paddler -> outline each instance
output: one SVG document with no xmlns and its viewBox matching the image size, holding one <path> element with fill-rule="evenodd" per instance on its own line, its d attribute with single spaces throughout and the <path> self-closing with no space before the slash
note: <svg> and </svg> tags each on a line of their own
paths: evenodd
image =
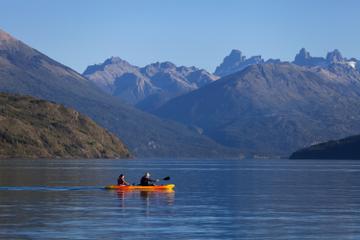
<svg viewBox="0 0 360 240">
<path fill-rule="evenodd" d="M 129 183 L 125 181 L 125 176 L 122 174 L 120 174 L 118 178 L 118 185 L 121 186 L 129 186 L 130 184 Z"/>
<path fill-rule="evenodd" d="M 155 180 L 150 178 L 151 174 L 150 176 L 150 173 L 147 172 L 141 179 L 140 184 L 142 186 L 155 186 L 155 184 L 154 183 L 159 181 L 159 179 L 157 179 Z"/>
</svg>

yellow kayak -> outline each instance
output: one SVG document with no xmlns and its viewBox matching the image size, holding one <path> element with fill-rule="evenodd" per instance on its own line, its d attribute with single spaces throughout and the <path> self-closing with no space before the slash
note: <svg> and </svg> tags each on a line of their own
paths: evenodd
<svg viewBox="0 0 360 240">
<path fill-rule="evenodd" d="M 124 190 L 138 190 L 145 191 L 143 190 L 149 191 L 166 190 L 172 190 L 175 186 L 175 184 L 165 184 L 167 185 L 150 186 L 146 186 L 132 185 L 128 186 L 112 185 L 105 186 L 105 189 Z"/>
</svg>

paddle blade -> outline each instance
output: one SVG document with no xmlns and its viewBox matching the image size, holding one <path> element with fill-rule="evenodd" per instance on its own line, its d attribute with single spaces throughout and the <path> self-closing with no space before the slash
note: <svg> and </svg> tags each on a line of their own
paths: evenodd
<svg viewBox="0 0 360 240">
<path fill-rule="evenodd" d="M 170 180 L 170 178 L 168 175 L 167 177 L 166 177 L 162 179 L 166 181 Z"/>
</svg>

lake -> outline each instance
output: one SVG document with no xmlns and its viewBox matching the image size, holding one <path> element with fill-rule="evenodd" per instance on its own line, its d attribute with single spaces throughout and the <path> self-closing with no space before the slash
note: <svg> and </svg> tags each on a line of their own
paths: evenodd
<svg viewBox="0 0 360 240">
<path fill-rule="evenodd" d="M 144 159 L 142 160 L 77 160 L 73 161 L 15 160 L 0 161 L 0 239 L 337 239 L 360 239 L 360 161 L 266 160 L 168 160 Z M 150 172 L 154 178 L 172 177 L 169 182 L 176 184 L 175 192 L 120 192 L 101 189 L 104 185 L 115 183 L 118 175 L 124 172 L 127 181 L 137 183 L 146 170 Z"/>
</svg>

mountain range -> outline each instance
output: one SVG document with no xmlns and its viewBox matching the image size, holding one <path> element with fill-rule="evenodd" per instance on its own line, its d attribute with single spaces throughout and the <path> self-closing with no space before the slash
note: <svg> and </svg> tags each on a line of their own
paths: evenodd
<svg viewBox="0 0 360 240">
<path fill-rule="evenodd" d="M 173 99 L 168 102 L 154 112 L 162 118 L 174 120 L 189 125 L 223 145 L 236 148 L 251 156 L 260 155 L 272 155 L 285 156 L 298 149 L 311 144 L 335 138 L 348 136 L 360 132 L 360 72 L 348 64 L 334 62 L 324 67 L 309 67 L 301 66 L 291 63 L 283 62 L 279 63 L 267 63 L 251 65 L 241 71 L 222 78 L 213 83 L 192 92 Z"/>
<path fill-rule="evenodd" d="M 146 111 L 151 111 L 157 108 L 170 99 L 197 89 L 218 79 L 219 78 L 204 70 L 193 67 L 177 66 L 171 62 L 153 63 L 141 68 L 133 65 L 118 57 L 113 57 L 106 60 L 101 64 L 89 66 L 84 72 L 83 75 L 95 83 L 99 87 L 112 95 L 119 97 L 128 103 Z"/>
<path fill-rule="evenodd" d="M 33 96 L 59 103 L 72 108 L 88 116 L 101 126 L 117 135 L 128 147 L 133 155 L 144 157 L 198 157 L 202 156 L 210 157 L 226 155 L 234 156 L 234 151 L 218 144 L 208 137 L 200 135 L 195 131 L 178 123 L 166 121 L 136 109 L 103 91 L 92 82 L 70 68 L 59 63 L 11 36 L 7 33 L 0 30 L 0 91 Z"/>
<path fill-rule="evenodd" d="M 305 49 L 301 49 L 292 62 L 284 62 L 277 59 L 264 60 L 259 56 L 247 58 L 238 50 L 233 50 L 216 69 L 214 74 L 195 67 L 177 66 L 170 62 L 155 63 L 142 67 L 137 67 L 117 57 L 108 58 L 104 63 L 90 66 L 84 71 L 84 76 L 46 56 L 0 30 L 0 91 L 30 95 L 56 102 L 75 109 L 117 135 L 128 147 L 135 156 L 156 157 L 238 157 L 244 154 L 251 157 L 258 156 L 286 156 L 296 150 L 316 143 L 360 133 L 360 61 L 354 58 L 344 58 L 337 49 L 328 53 L 326 57 L 313 57 Z"/>
<path fill-rule="evenodd" d="M 168 101 L 174 98 L 198 89 L 213 82 L 218 79 L 234 73 L 239 72 L 252 65 L 268 63 L 278 64 L 283 62 L 279 59 L 271 59 L 265 60 L 259 55 L 247 58 L 240 50 L 234 49 L 230 53 L 215 70 L 214 75 L 204 70 L 193 67 L 177 66 L 171 62 L 153 63 L 141 68 L 131 64 L 124 60 L 118 57 L 111 57 L 100 64 L 90 65 L 82 74 L 106 92 L 121 99 L 143 111 L 152 112 Z M 334 63 L 341 64 L 345 64 L 357 69 L 360 68 L 359 61 L 353 58 L 349 59 L 343 58 L 340 52 L 336 50 L 327 54 L 326 58 L 320 57 L 313 57 L 303 47 L 296 56 L 292 63 L 301 66 L 326 68 Z"/>
</svg>

